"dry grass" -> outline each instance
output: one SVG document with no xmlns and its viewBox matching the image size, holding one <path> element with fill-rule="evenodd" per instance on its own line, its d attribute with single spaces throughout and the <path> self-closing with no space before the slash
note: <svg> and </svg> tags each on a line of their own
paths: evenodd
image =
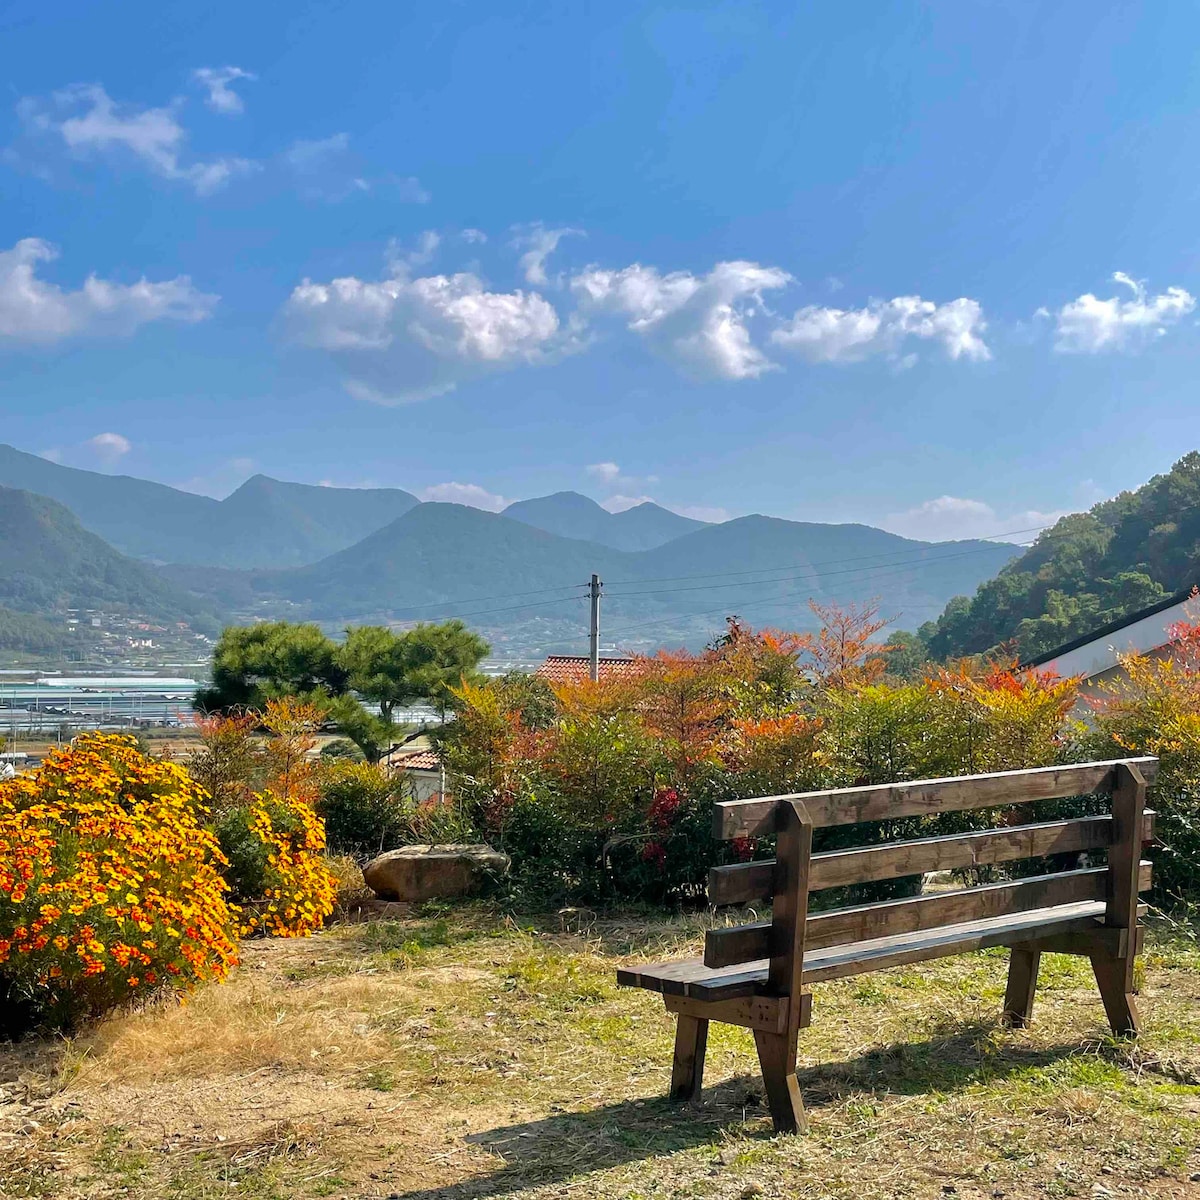
<svg viewBox="0 0 1200 1200">
<path fill-rule="evenodd" d="M 704 1101 L 681 1109 L 663 1103 L 673 1026 L 654 996 L 615 989 L 613 971 L 621 956 L 684 951 L 698 939 L 694 921 L 607 924 L 581 913 L 524 929 L 478 910 L 455 917 L 340 926 L 305 942 L 253 942 L 231 983 L 203 991 L 191 1004 L 126 1015 L 75 1041 L 0 1049 L 0 1196 L 175 1198 L 343 1196 L 443 1200 L 460 1197 L 911 1197 L 1200 1196 L 1200 951 L 1185 939 L 1159 938 L 1146 957 L 1142 999 L 1149 1029 L 1136 1047 L 1111 1043 L 1086 965 L 1060 956 L 1045 959 L 1035 1027 L 1015 1034 L 997 1026 L 1005 958 L 992 952 L 833 983 L 816 989 L 813 1027 L 801 1037 L 802 1083 L 813 1126 L 806 1138 L 774 1138 L 764 1113 L 749 1035 L 714 1025 Z"/>
</svg>

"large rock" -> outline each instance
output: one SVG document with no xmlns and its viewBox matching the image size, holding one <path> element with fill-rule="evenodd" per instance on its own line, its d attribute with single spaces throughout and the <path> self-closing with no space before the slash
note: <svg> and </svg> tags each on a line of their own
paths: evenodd
<svg viewBox="0 0 1200 1200">
<path fill-rule="evenodd" d="M 446 845 L 413 845 L 383 853 L 363 869 L 364 882 L 383 900 L 415 902 L 438 898 L 470 895 L 480 888 L 488 876 L 506 873 L 509 865 L 508 857 L 485 845 L 450 844 Z"/>
</svg>

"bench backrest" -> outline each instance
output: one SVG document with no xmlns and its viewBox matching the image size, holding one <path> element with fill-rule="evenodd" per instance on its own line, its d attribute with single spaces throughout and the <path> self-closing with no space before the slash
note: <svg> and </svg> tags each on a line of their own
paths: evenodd
<svg viewBox="0 0 1200 1200">
<path fill-rule="evenodd" d="M 709 903 L 723 905 L 773 900 L 773 920 L 708 931 L 704 963 L 712 968 L 769 958 L 768 991 L 792 996 L 800 991 L 804 951 L 1086 901 L 1105 901 L 1105 925 L 1132 929 L 1137 923 L 1138 892 L 1150 886 L 1149 864 L 1140 862 L 1142 847 L 1152 836 L 1152 814 L 1145 812 L 1145 790 L 1158 771 L 1155 757 L 1120 760 L 722 802 L 715 805 L 714 832 L 720 840 L 777 835 L 776 858 L 714 868 L 709 875 Z M 812 855 L 814 828 L 1009 806 L 1099 792 L 1112 794 L 1110 814 L 875 844 Z M 1108 851 L 1108 866 L 1064 871 L 1005 882 L 808 914 L 808 892 L 866 882 L 1098 849 Z"/>
</svg>

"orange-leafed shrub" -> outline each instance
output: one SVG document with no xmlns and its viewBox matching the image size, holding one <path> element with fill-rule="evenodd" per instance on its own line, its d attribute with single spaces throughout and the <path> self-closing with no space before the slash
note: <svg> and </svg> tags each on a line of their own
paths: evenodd
<svg viewBox="0 0 1200 1200">
<path fill-rule="evenodd" d="M 91 733 L 49 754 L 38 771 L 0 783 L 0 1014 L 12 1029 L 37 1024 L 68 1027 L 164 988 L 184 993 L 205 980 L 223 980 L 236 960 L 237 911 L 227 902 L 227 887 L 220 872 L 224 862 L 214 837 L 202 827 L 205 794 L 180 765 L 144 756 L 129 737 Z"/>
</svg>

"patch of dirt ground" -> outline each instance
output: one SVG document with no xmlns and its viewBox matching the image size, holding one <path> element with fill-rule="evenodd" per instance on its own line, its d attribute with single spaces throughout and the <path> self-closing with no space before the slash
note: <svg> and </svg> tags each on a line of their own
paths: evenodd
<svg viewBox="0 0 1200 1200">
<path fill-rule="evenodd" d="M 674 1025 L 656 996 L 615 988 L 614 969 L 623 960 L 697 951 L 699 921 L 599 922 L 569 934 L 554 917 L 522 926 L 477 909 L 450 918 L 385 921 L 335 927 L 303 942 L 250 942 L 230 983 L 202 991 L 185 1005 L 162 1005 L 116 1018 L 80 1038 L 0 1047 L 0 1196 L 78 1198 L 345 1197 L 451 1200 L 481 1197 L 807 1197 L 904 1198 L 1200 1197 L 1200 950 L 1184 936 L 1154 936 L 1145 955 L 1141 999 L 1147 1030 L 1135 1045 L 1110 1040 L 1086 961 L 1045 956 L 1033 1027 L 1011 1032 L 998 1024 L 1006 961 L 1001 952 L 986 952 L 817 986 L 812 1027 L 801 1035 L 801 1082 L 812 1125 L 804 1138 L 774 1137 L 764 1109 L 751 1038 L 743 1030 L 713 1025 L 702 1102 L 678 1107 L 665 1103 Z"/>
</svg>

